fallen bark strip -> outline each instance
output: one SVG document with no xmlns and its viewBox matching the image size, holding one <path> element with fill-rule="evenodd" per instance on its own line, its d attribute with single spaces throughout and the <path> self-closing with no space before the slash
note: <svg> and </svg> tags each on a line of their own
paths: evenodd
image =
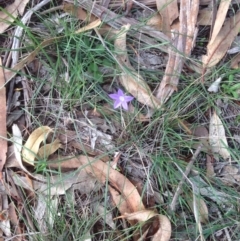
<svg viewBox="0 0 240 241">
<path fill-rule="evenodd" d="M 158 31 L 153 28 L 149 26 L 146 26 L 145 23 L 141 23 L 132 18 L 128 18 L 118 15 L 104 7 L 89 1 L 80 0 L 77 5 L 81 7 L 102 20 L 102 22 L 106 23 L 107 24 L 113 28 L 119 30 L 123 25 L 130 24 L 132 28 L 128 31 L 128 35 L 137 38 L 139 41 L 139 39 L 147 44 L 163 51 L 164 52 L 168 53 L 169 44 L 171 47 L 172 45 L 171 40 L 164 34 L 162 32 Z M 74 4 L 74 1 L 70 0 L 71 1 L 65 1 Z M 162 43 L 164 44 L 159 44 L 159 40 Z"/>
</svg>

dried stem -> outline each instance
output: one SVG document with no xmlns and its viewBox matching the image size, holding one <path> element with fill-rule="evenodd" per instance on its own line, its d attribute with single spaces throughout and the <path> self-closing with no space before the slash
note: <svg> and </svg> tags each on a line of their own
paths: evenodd
<svg viewBox="0 0 240 241">
<path fill-rule="evenodd" d="M 186 179 L 186 178 L 190 172 L 196 159 L 200 152 L 202 148 L 203 144 L 201 143 L 196 150 L 187 166 L 183 176 L 179 184 L 175 193 L 172 201 L 169 207 L 169 209 L 171 212 L 175 211 L 176 207 L 176 205 L 178 198 L 182 191 L 182 187 Z"/>
</svg>

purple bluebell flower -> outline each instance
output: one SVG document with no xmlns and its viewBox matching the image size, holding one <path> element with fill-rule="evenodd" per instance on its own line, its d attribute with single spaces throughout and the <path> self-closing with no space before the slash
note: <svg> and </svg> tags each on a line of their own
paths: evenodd
<svg viewBox="0 0 240 241">
<path fill-rule="evenodd" d="M 134 99 L 132 96 L 128 96 L 124 94 L 124 92 L 120 89 L 117 90 L 119 91 L 115 94 L 109 94 L 110 98 L 114 100 L 114 109 L 115 109 L 122 106 L 125 110 L 128 110 L 128 104 L 126 104 Z"/>
</svg>

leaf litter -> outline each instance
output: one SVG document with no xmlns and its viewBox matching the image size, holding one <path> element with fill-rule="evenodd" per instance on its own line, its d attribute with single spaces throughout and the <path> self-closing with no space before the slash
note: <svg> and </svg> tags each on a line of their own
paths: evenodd
<svg viewBox="0 0 240 241">
<path fill-rule="evenodd" d="M 89 221 L 94 216 L 95 222 L 87 224 L 81 236 L 86 240 L 183 240 L 196 239 L 198 234 L 201 240 L 215 240 L 217 231 L 208 235 L 203 232 L 203 227 L 207 229 L 219 218 L 219 209 L 225 205 L 230 208 L 228 201 L 229 195 L 215 188 L 215 178 L 231 188 L 239 185 L 239 167 L 232 148 L 235 144 L 229 135 L 223 122 L 231 110 L 235 117 L 239 115 L 239 102 L 235 98 L 234 105 L 218 99 L 211 102 L 212 114 L 208 104 L 204 108 L 199 100 L 181 110 L 178 115 L 165 117 L 169 113 L 174 112 L 174 102 L 177 95 L 191 87 L 200 83 L 210 91 L 209 98 L 223 90 L 227 74 L 213 77 L 217 80 L 211 86 L 203 81 L 226 55 L 239 30 L 239 12 L 228 14 L 231 9 L 230 1 L 220 2 L 217 12 L 204 8 L 210 1 L 162 1 L 106 1 L 102 2 L 81 1 L 77 4 L 72 1 L 67 1 L 56 7 L 63 15 L 54 15 L 59 26 L 63 20 L 78 22 L 74 29 L 58 26 L 60 30 L 57 35 L 51 36 L 48 26 L 39 25 L 44 35 L 40 36 L 36 26 L 31 25 L 31 21 L 40 22 L 35 11 L 42 11 L 39 16 L 45 16 L 51 23 L 51 13 L 57 9 L 45 7 L 50 2 L 46 0 L 34 6 L 31 1 L 26 1 L 22 4 L 15 0 L 14 3 L 0 4 L 0 31 L 4 40 L 1 47 L 6 48 L 1 64 L 1 161 L 1 186 L 2 200 L 0 208 L 0 236 L 6 239 L 23 240 L 27 236 L 48 235 L 55 229 L 59 233 L 58 221 L 63 215 L 66 226 L 74 229 L 74 217 Z M 87 55 L 91 55 L 91 48 L 95 49 L 94 61 L 86 64 L 86 58 L 77 66 L 86 66 L 81 73 L 87 82 L 88 91 L 82 92 L 73 105 L 63 102 L 63 93 L 51 85 L 55 83 L 45 54 L 52 59 L 56 59 L 56 46 L 60 47 L 62 69 L 57 86 L 62 86 L 62 75 L 67 92 L 72 84 L 72 64 L 67 62 L 67 57 L 61 47 L 70 32 L 73 37 L 69 43 L 82 34 L 87 38 L 83 42 L 89 47 Z M 174 131 L 186 133 L 180 141 L 190 140 L 187 145 L 180 144 L 179 152 L 174 154 L 161 142 L 164 138 L 160 130 L 166 117 L 169 124 L 174 126 Z M 212 26 L 208 34 L 209 39 L 200 63 L 200 54 L 196 52 L 202 32 L 199 24 Z M 165 166 L 159 169 L 160 178 L 152 171 L 155 166 L 154 155 L 161 156 Z M 189 220 L 195 220 L 197 230 L 188 235 L 183 233 Z M 131 139 L 133 132 L 138 133 L 145 128 L 151 129 L 150 135 L 140 134 L 136 141 Z M 40 37 L 37 45 L 26 33 L 31 30 Z M 60 236 L 72 241 L 75 236 L 64 229 Z M 177 182 L 171 185 L 171 171 L 165 167 L 173 167 Z M 36 79 L 44 77 L 47 81 L 43 91 Z M 180 171 L 189 160 L 186 146 L 192 151 L 190 164 L 186 165 L 185 171 Z M 194 109 L 198 109 L 201 116 L 185 117 Z M 190 85 L 184 83 L 184 76 L 194 75 Z M 99 79 L 97 93 L 93 88 L 89 82 Z M 170 204 L 176 209 L 179 217 L 173 215 L 169 208 Z M 225 228 L 221 236 L 229 238 L 229 230 Z M 114 64 L 106 60 L 103 56 L 109 54 Z M 197 163 L 196 159 L 206 159 L 206 164 Z M 231 64 L 232 68 L 237 68 L 237 58 Z M 98 41 L 98 45 L 87 45 L 93 40 Z M 29 224 L 21 223 L 21 217 L 25 218 Z M 220 114 L 216 115 L 218 107 L 224 111 Z M 8 44 L 6 35 L 14 40 Z M 186 91 L 178 101 L 187 97 Z M 115 104 L 108 98 L 114 95 Z M 97 55 L 97 50 L 104 52 L 104 55 Z M 25 5 L 31 2 L 28 11 Z M 15 19 L 19 15 L 19 26 Z M 188 203 L 189 209 L 185 208 L 184 203 Z M 72 55 L 78 55 L 73 50 Z M 185 192 L 186 187 L 191 189 Z"/>
</svg>

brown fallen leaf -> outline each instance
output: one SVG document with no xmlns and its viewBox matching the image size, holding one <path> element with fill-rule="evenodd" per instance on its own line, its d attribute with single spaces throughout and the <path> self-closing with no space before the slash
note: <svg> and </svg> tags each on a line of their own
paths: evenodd
<svg viewBox="0 0 240 241">
<path fill-rule="evenodd" d="M 157 8 L 162 18 L 162 32 L 167 35 L 170 39 L 171 37 L 171 25 L 173 22 L 179 15 L 177 1 L 175 0 L 174 1 L 170 0 L 156 0 L 156 2 Z"/>
<path fill-rule="evenodd" d="M 29 0 L 15 0 L 12 4 L 8 5 L 4 10 L 0 11 L 0 22 L 1 20 L 0 29 L 0 33 L 2 33 L 14 22 L 18 15 L 22 15 Z"/>
<path fill-rule="evenodd" d="M 11 231 L 10 222 L 9 218 L 8 211 L 7 211 L 9 207 L 9 198 L 7 194 L 8 192 L 7 188 L 8 186 L 6 180 L 6 176 L 4 172 L 3 171 L 2 181 L 1 179 L 0 186 L 1 199 L 0 206 L 0 215 L 2 219 L 0 222 L 0 231 L 1 229 L 4 233 L 6 237 L 10 237 L 11 235 Z"/>
<path fill-rule="evenodd" d="M 156 233 L 154 235 L 152 239 L 152 241 L 169 241 L 171 236 L 171 224 L 169 220 L 166 216 L 162 215 L 158 215 L 159 223 L 160 223 L 160 227 Z"/>
<path fill-rule="evenodd" d="M 181 57 L 178 53 L 174 52 L 176 51 L 169 50 L 169 56 L 164 76 L 158 88 L 157 93 L 157 99 L 159 99 L 160 103 L 163 104 L 167 101 L 174 92 L 175 91 L 177 91 L 177 88 L 179 80 L 178 73 L 180 73 L 182 69 L 183 63 L 182 55 Z M 176 41 L 172 44 L 177 48 L 178 44 Z M 180 50 L 178 51 L 183 51 L 183 48 Z M 183 40 L 179 40 L 180 42 Z"/>
<path fill-rule="evenodd" d="M 199 10 L 198 19 L 197 24 L 198 22 L 198 25 L 206 26 L 207 25 L 211 25 L 212 23 L 212 14 L 213 14 L 212 10 L 208 8 L 204 8 L 204 9 Z"/>
<path fill-rule="evenodd" d="M 224 184 L 226 184 L 228 186 L 233 186 L 237 184 L 238 185 L 239 185 L 240 179 L 240 174 L 239 167 L 235 165 L 231 165 L 225 165 L 222 169 L 220 175 L 221 176 L 220 178 Z"/>
<path fill-rule="evenodd" d="M 119 32 L 118 30 L 118 36 L 114 42 L 115 50 L 117 54 L 116 58 L 119 64 L 118 68 L 120 68 L 122 72 L 120 76 L 119 75 L 120 82 L 126 89 L 126 90 L 134 96 L 139 102 L 152 108 L 158 108 L 160 103 L 159 102 L 155 96 L 153 96 L 149 87 L 140 74 L 136 72 L 132 66 L 131 65 L 128 57 L 126 45 L 126 38 L 127 32 L 130 28 L 130 24 L 123 26 Z"/>
<path fill-rule="evenodd" d="M 129 207 L 127 202 L 126 201 L 118 191 L 110 186 L 108 187 L 111 194 L 112 199 L 114 203 L 114 206 L 116 206 L 121 214 L 127 213 L 131 212 L 131 208 Z M 132 225 L 136 224 L 134 223 L 136 222 L 134 222 L 130 220 L 129 219 L 129 223 Z"/>
<path fill-rule="evenodd" d="M 96 185 L 96 178 L 89 175 L 84 169 L 74 172 L 63 173 L 60 175 L 54 175 L 48 178 L 38 174 L 33 177 L 38 180 L 33 180 L 32 184 L 28 182 L 26 176 L 22 176 L 10 171 L 10 173 L 12 176 L 13 180 L 16 185 L 21 187 L 32 192 L 36 192 L 46 195 L 54 196 L 55 195 L 64 195 L 69 188 L 73 188 L 73 190 L 76 185 L 76 189 L 80 189 L 82 193 L 89 194 L 91 191 L 101 187 Z"/>
<path fill-rule="evenodd" d="M 223 26 L 216 37 L 214 41 L 214 42 L 208 44 L 207 49 L 207 55 L 202 56 L 202 60 L 204 67 L 203 73 L 204 73 L 207 67 L 212 67 L 216 65 L 223 57 L 224 56 L 231 45 L 234 39 L 237 35 L 239 33 L 240 23 L 240 12 L 237 12 L 234 16 L 226 20 Z"/>
<path fill-rule="evenodd" d="M 228 144 L 225 133 L 225 129 L 222 122 L 218 116 L 215 111 L 214 111 L 211 117 L 209 127 L 209 142 L 213 153 L 217 153 L 221 155 L 224 159 L 227 159 L 231 157 L 230 153 L 228 150 Z"/>
<path fill-rule="evenodd" d="M 240 53 L 239 53 L 231 59 L 231 62 L 230 67 L 233 69 L 239 69 L 240 67 Z"/>
<path fill-rule="evenodd" d="M 231 1 L 232 0 L 223 0 L 225 1 L 220 1 L 220 2 L 217 13 L 216 18 L 215 20 L 213 29 L 210 41 L 209 40 L 209 45 L 212 45 L 216 38 L 218 34 L 221 29 L 224 22 L 226 18 L 226 15 L 230 5 Z"/>
<path fill-rule="evenodd" d="M 12 223 L 14 230 L 15 237 L 13 237 L 12 241 L 21 241 L 22 239 L 21 235 L 22 233 L 20 226 L 19 218 L 18 218 L 15 207 L 16 207 L 14 203 L 12 201 L 9 205 L 9 214 L 10 222 Z M 20 210 L 17 211 L 20 212 Z"/>
<path fill-rule="evenodd" d="M 146 24 L 149 26 L 150 26 L 159 31 L 162 31 L 162 19 L 160 15 L 160 13 L 159 15 L 158 13 L 154 15 L 147 20 Z"/>
<path fill-rule="evenodd" d="M 101 20 L 99 19 L 97 19 L 95 20 L 87 25 L 87 26 L 79 28 L 79 29 L 75 31 L 75 34 L 81 33 L 92 29 L 97 27 L 101 24 Z"/>
<path fill-rule="evenodd" d="M 209 178 L 211 178 L 215 176 L 216 175 L 215 173 L 212 159 L 210 155 L 206 155 L 206 176 Z"/>
<path fill-rule="evenodd" d="M 0 174 L 6 161 L 7 147 L 7 138 L 6 119 L 6 99 L 5 80 L 4 73 L 3 71 L 1 57 L 0 60 L 0 101 L 0 114 L 1 112 L 0 119 L 0 124 L 1 122 L 0 129 L 0 144 L 1 148 L 0 155 Z"/>
<path fill-rule="evenodd" d="M 196 206 L 197 210 L 194 210 L 193 198 L 189 197 L 186 199 L 188 204 L 190 207 L 193 213 L 195 212 L 193 211 L 196 211 L 197 212 L 199 216 L 199 220 L 200 222 L 205 224 L 208 223 L 208 208 L 204 200 L 200 197 L 198 196 L 197 198 L 195 194 L 191 194 L 194 195 L 195 195 L 195 201 L 196 199 L 195 208 Z"/>
<path fill-rule="evenodd" d="M 110 184 L 113 187 L 121 193 L 122 197 L 123 197 L 132 213 L 137 211 L 144 210 L 145 208 L 141 200 L 141 197 L 138 192 L 135 186 L 123 175 L 117 171 L 113 169 L 108 165 L 100 160 L 99 160 L 81 155 L 79 158 L 81 165 L 85 166 L 85 170 L 90 174 L 96 177 L 101 183 L 105 184 L 107 179 Z"/>
<path fill-rule="evenodd" d="M 46 144 L 40 148 L 37 154 L 39 158 L 46 158 L 50 155 L 52 154 L 60 148 L 62 147 L 62 145 L 59 140 L 60 139 L 55 139 L 53 143 L 47 144 Z"/>
<path fill-rule="evenodd" d="M 79 168 L 80 165 L 81 167 L 81 162 L 80 162 L 78 157 L 76 156 L 68 156 L 60 157 L 57 155 L 53 155 L 48 161 L 48 167 L 52 169 L 59 169 L 63 171 L 67 171 Z"/>
<path fill-rule="evenodd" d="M 160 215 L 157 213 L 151 210 L 142 210 L 137 212 L 131 213 L 127 213 L 117 218 L 125 218 L 128 220 L 136 220 L 140 222 L 145 222 L 153 217 L 157 217 L 158 219 L 159 224 L 160 224 L 158 229 L 154 235 L 153 236 L 151 240 L 158 241 L 167 241 L 170 239 L 171 235 L 171 224 L 168 218 L 164 215 Z"/>
<path fill-rule="evenodd" d="M 153 217 L 158 215 L 159 214 L 152 210 L 148 210 L 144 209 L 146 210 L 142 210 L 132 213 L 126 213 L 123 215 L 116 218 L 126 218 L 128 220 L 136 220 L 140 222 L 144 222 L 148 220 Z"/>
<path fill-rule="evenodd" d="M 193 129 L 192 127 L 193 133 L 193 135 L 198 138 L 200 142 L 202 142 L 204 147 L 208 149 L 209 149 L 209 134 L 207 128 L 203 126 L 197 126 L 197 127 Z"/>
</svg>

